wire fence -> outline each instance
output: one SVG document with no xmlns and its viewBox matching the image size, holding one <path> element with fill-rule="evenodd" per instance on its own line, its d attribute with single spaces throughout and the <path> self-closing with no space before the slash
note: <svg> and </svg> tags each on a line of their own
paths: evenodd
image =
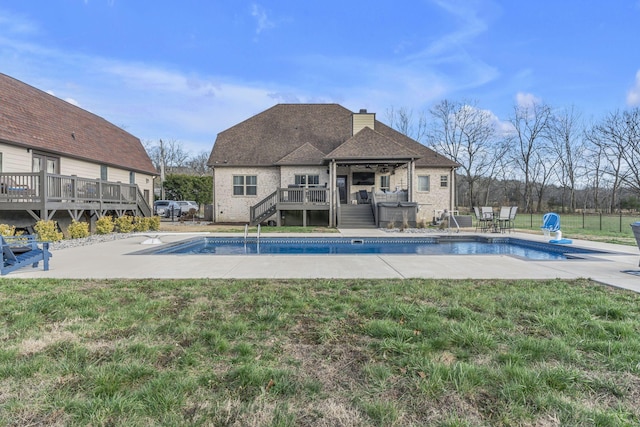
<svg viewBox="0 0 640 427">
<path fill-rule="evenodd" d="M 560 214 L 561 222 L 561 228 L 564 232 L 569 231 L 579 232 L 579 230 L 587 230 L 591 232 L 614 233 L 626 236 L 633 237 L 633 231 L 630 225 L 635 222 L 640 221 L 640 213 L 628 214 L 622 214 L 583 213 L 579 214 Z M 541 227 L 543 214 L 538 214 L 520 213 L 516 216 L 515 223 L 515 228 L 528 229 L 536 230 Z"/>
</svg>

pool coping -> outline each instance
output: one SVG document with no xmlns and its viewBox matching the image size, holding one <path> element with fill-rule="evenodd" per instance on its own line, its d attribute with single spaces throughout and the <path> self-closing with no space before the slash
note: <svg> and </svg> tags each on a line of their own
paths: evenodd
<svg viewBox="0 0 640 427">
<path fill-rule="evenodd" d="M 443 256 L 510 256 L 526 261 L 555 261 L 598 260 L 590 255 L 612 254 L 616 253 L 600 249 L 586 248 L 575 245 L 555 244 L 505 235 L 465 234 L 424 234 L 418 235 L 350 236 L 319 236 L 313 235 L 299 236 L 291 236 L 271 235 L 262 237 L 203 235 L 191 237 L 178 241 L 140 250 L 126 255 L 132 255 L 177 256 L 181 255 L 234 256 L 301 256 L 305 255 L 334 256 L 356 255 L 361 256 L 396 255 Z M 259 253 L 254 252 L 246 253 L 205 253 L 173 252 L 173 248 L 198 246 L 198 242 L 203 239 L 209 239 L 225 241 L 229 240 L 239 244 L 255 245 L 260 242 L 273 243 L 272 240 L 290 240 L 293 245 L 301 241 L 310 240 L 320 244 L 328 243 L 336 243 L 342 245 L 361 243 L 379 243 L 389 241 L 396 243 L 410 243 L 415 240 L 434 245 L 449 242 L 505 243 L 532 249 L 564 255 L 566 259 L 547 259 L 533 258 L 517 254 L 473 253 L 464 254 L 432 253 L 399 253 L 389 252 L 377 253 L 373 252 L 357 253 L 342 252 L 330 253 L 319 252 L 287 253 Z"/>
<path fill-rule="evenodd" d="M 48 272 L 38 268 L 25 268 L 3 277 L 11 278 L 120 279 L 226 278 L 231 279 L 309 279 L 313 278 L 372 279 L 413 278 L 456 279 L 564 279 L 587 278 L 608 285 L 640 292 L 640 277 L 623 271 L 640 272 L 638 247 L 586 241 L 574 239 L 573 245 L 608 253 L 591 255 L 589 259 L 550 261 L 522 260 L 512 256 L 492 255 L 461 256 L 457 255 L 306 255 L 221 255 L 213 257 L 206 255 L 176 255 L 174 262 L 167 262 L 168 258 L 153 255 L 125 256 L 141 249 L 141 244 L 154 238 L 164 243 L 174 242 L 198 235 L 238 237 L 242 233 L 139 233 L 123 239 L 86 246 L 54 250 Z M 449 234 L 436 232 L 414 233 L 391 233 L 378 229 L 340 229 L 338 233 L 313 233 L 313 237 L 412 237 L 419 237 Z M 505 235 L 539 242 L 549 242 L 547 236 L 515 232 Z M 306 233 L 265 233 L 264 237 L 311 237 Z M 485 233 L 462 232 L 458 235 L 486 235 Z"/>
</svg>

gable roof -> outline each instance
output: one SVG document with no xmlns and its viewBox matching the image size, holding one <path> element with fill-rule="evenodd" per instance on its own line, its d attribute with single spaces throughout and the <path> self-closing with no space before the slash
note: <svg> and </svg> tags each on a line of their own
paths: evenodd
<svg viewBox="0 0 640 427">
<path fill-rule="evenodd" d="M 281 159 L 275 164 L 284 165 L 322 165 L 324 158 L 324 153 L 323 153 L 311 144 L 306 143 L 301 146 Z"/>
<path fill-rule="evenodd" d="M 344 159 L 375 154 L 377 158 L 392 159 L 399 158 L 417 158 L 416 166 L 447 167 L 457 167 L 456 163 L 397 131 L 375 120 L 373 132 L 364 129 L 354 136 L 352 132 L 353 112 L 337 104 L 278 104 L 218 134 L 209 158 L 208 165 L 213 167 L 226 166 L 271 166 L 279 164 L 316 164 L 313 151 L 307 147 L 300 151 L 303 146 L 308 144 L 325 155 L 325 160 L 336 158 L 332 152 L 343 146 L 337 153 L 344 155 Z M 304 158 L 306 152 L 312 157 Z"/>
<path fill-rule="evenodd" d="M 0 141 L 50 153 L 113 166 L 129 170 L 156 175 L 156 170 L 138 138 L 98 116 L 6 75 L 0 73 Z"/>
<path fill-rule="evenodd" d="M 421 157 L 418 153 L 408 148 L 388 137 L 368 127 L 365 127 L 355 135 L 346 141 L 330 153 L 326 155 L 326 159 L 347 160 L 353 160 L 360 159 L 364 160 L 385 159 L 415 159 Z"/>
</svg>

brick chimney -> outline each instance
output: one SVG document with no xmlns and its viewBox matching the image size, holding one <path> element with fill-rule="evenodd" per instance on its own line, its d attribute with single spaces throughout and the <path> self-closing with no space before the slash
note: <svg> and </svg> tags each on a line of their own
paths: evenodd
<svg viewBox="0 0 640 427">
<path fill-rule="evenodd" d="M 354 113 L 352 116 L 352 131 L 353 136 L 365 127 L 370 127 L 368 128 L 374 129 L 375 117 L 375 113 L 368 113 L 366 109 L 360 109 L 359 113 Z"/>
</svg>

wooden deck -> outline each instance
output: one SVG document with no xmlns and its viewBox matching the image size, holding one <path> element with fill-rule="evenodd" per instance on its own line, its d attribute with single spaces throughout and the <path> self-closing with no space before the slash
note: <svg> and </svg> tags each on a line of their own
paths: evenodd
<svg viewBox="0 0 640 427">
<path fill-rule="evenodd" d="M 87 210 L 101 217 L 110 212 L 115 212 L 117 216 L 123 216 L 127 211 L 137 216 L 151 216 L 153 211 L 136 185 L 70 176 L 47 173 L 43 171 L 38 173 L 0 173 L 0 211 L 26 211 L 36 220 L 51 219 L 56 212 L 62 210 L 68 211 L 71 217 L 77 220 Z"/>
</svg>

